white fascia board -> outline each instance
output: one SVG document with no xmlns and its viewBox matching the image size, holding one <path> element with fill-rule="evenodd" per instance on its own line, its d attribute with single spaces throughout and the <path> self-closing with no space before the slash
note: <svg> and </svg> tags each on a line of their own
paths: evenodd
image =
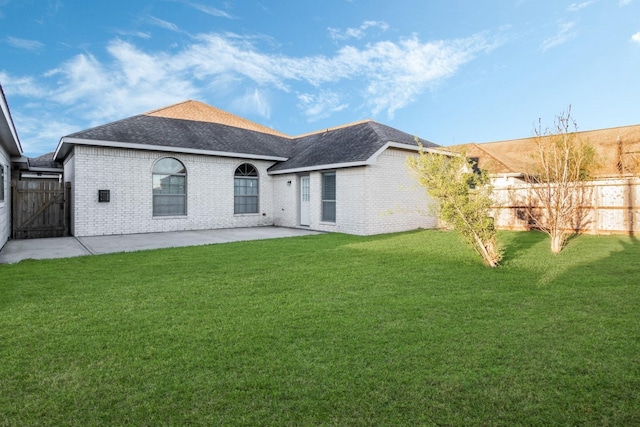
<svg viewBox="0 0 640 427">
<path fill-rule="evenodd" d="M 260 160 L 281 161 L 285 161 L 289 159 L 284 157 L 242 153 L 216 151 L 188 148 L 181 147 L 159 146 L 121 142 L 98 140 L 92 140 L 73 138 L 69 138 L 63 137 L 60 142 L 53 158 L 56 159 L 64 145 L 80 145 L 97 146 L 113 148 L 120 148 L 151 151 L 158 151 L 215 156 Z"/>
<path fill-rule="evenodd" d="M 416 145 L 400 143 L 389 141 L 365 161 L 330 164 L 326 164 L 297 168 L 267 172 L 271 175 L 290 174 L 314 171 L 364 166 L 374 165 L 377 160 L 378 156 L 388 148 L 394 148 L 418 152 L 420 151 L 420 147 Z M 423 148 L 424 152 L 454 156 L 460 154 L 435 148 Z"/>
<path fill-rule="evenodd" d="M 423 151 L 428 153 L 445 155 L 452 156 L 456 156 L 460 154 L 439 148 L 427 147 L 422 147 L 415 145 L 395 142 L 389 141 L 372 155 L 367 161 L 367 164 L 374 164 L 376 161 L 379 155 L 389 148 L 393 148 L 417 152 Z"/>
<path fill-rule="evenodd" d="M 3 94 L 0 91 L 0 100 L 2 115 L 0 125 L 0 134 L 13 146 L 7 146 L 6 148 L 9 153 L 14 155 L 21 156 L 23 151 L 9 108 L 8 104 L 5 101 Z"/>
<path fill-rule="evenodd" d="M 270 175 L 293 174 L 298 173 L 315 171 L 337 169 L 353 167 L 364 166 L 370 164 L 366 161 L 362 161 L 360 162 L 350 162 L 330 164 L 316 165 L 312 166 L 289 169 L 268 172 L 269 176 Z"/>
</svg>

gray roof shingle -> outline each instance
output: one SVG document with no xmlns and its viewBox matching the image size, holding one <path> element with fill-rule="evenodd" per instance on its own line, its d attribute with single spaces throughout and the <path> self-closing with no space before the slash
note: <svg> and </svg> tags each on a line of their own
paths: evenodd
<svg viewBox="0 0 640 427">
<path fill-rule="evenodd" d="M 231 155 L 260 156 L 277 159 L 287 159 L 272 166 L 269 172 L 281 172 L 295 170 L 320 169 L 324 166 L 333 167 L 347 164 L 362 163 L 368 160 L 389 142 L 415 146 L 419 145 L 415 137 L 391 127 L 369 120 L 297 137 L 290 137 L 212 122 L 164 117 L 142 114 L 82 131 L 63 137 L 56 153 L 56 161 L 64 158 L 75 143 L 90 143 L 95 140 L 97 145 L 109 145 L 110 142 L 140 146 L 174 148 L 178 151 L 187 149 L 215 153 L 227 153 Z M 422 139 L 417 140 L 425 147 L 437 147 L 437 145 Z"/>
<path fill-rule="evenodd" d="M 286 161 L 275 165 L 270 168 L 271 172 L 295 169 L 308 168 L 324 165 L 365 162 L 385 145 L 390 142 L 418 146 L 415 137 L 391 127 L 372 121 L 364 122 L 297 138 L 295 142 L 294 151 L 291 157 Z M 436 147 L 437 145 L 422 139 L 417 140 L 425 147 Z"/>
<path fill-rule="evenodd" d="M 273 135 L 216 123 L 158 117 L 143 115 L 139 115 L 75 133 L 65 137 L 85 140 L 108 141 L 143 145 L 194 149 L 198 150 L 248 154 L 264 156 L 283 157 L 288 157 L 291 144 L 289 139 Z"/>
</svg>

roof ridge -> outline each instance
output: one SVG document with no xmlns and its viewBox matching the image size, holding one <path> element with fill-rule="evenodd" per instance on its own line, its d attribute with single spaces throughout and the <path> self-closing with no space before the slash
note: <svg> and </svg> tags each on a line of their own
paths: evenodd
<svg viewBox="0 0 640 427">
<path fill-rule="evenodd" d="M 159 117 L 170 119 L 188 120 L 202 122 L 215 123 L 278 136 L 291 139 L 291 136 L 256 122 L 250 120 L 200 101 L 190 100 L 181 102 L 141 114 L 146 116 Z"/>
<path fill-rule="evenodd" d="M 144 112 L 139 115 L 151 115 L 158 112 L 172 108 L 183 104 L 192 103 L 190 102 L 196 103 L 200 101 L 191 100 L 189 99 L 190 100 L 186 100 L 173 104 L 172 104 L 158 108 L 145 112 Z"/>
<path fill-rule="evenodd" d="M 336 130 L 349 127 L 354 126 L 361 124 L 373 122 L 376 123 L 373 119 L 364 119 L 358 121 L 347 123 L 340 125 L 328 128 L 324 128 L 319 130 L 309 132 L 294 136 L 293 138 L 301 138 L 322 133 Z"/>
</svg>

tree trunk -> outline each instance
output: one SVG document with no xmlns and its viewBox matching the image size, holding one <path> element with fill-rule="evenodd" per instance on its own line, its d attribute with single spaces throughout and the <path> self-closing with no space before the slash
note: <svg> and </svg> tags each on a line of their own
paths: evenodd
<svg viewBox="0 0 640 427">
<path fill-rule="evenodd" d="M 554 230 L 551 234 L 550 232 L 551 240 L 551 249 L 553 253 L 559 253 L 562 249 L 564 245 L 565 239 L 565 235 L 563 232 L 557 231 Z"/>
</svg>

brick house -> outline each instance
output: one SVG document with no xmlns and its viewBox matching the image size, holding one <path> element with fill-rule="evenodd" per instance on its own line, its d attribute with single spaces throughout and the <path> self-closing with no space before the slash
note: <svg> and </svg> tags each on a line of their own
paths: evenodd
<svg viewBox="0 0 640 427">
<path fill-rule="evenodd" d="M 23 151 L 12 119 L 6 98 L 0 84 L 0 109 L 2 110 L 0 116 L 0 248 L 2 248 L 11 234 L 11 194 L 10 187 L 12 172 L 12 163 L 21 160 Z"/>
<path fill-rule="evenodd" d="M 419 152 L 418 142 L 413 136 L 371 120 L 364 121 L 293 137 L 196 101 L 181 103 L 62 137 L 52 159 L 64 163 L 64 177 L 72 186 L 71 215 L 71 233 L 77 236 L 110 235 L 155 232 L 260 226 L 306 227 L 315 230 L 367 235 L 435 227 L 438 220 L 426 212 L 430 201 L 406 168 L 406 158 Z M 418 139 L 426 151 L 439 151 L 435 144 Z"/>
</svg>

